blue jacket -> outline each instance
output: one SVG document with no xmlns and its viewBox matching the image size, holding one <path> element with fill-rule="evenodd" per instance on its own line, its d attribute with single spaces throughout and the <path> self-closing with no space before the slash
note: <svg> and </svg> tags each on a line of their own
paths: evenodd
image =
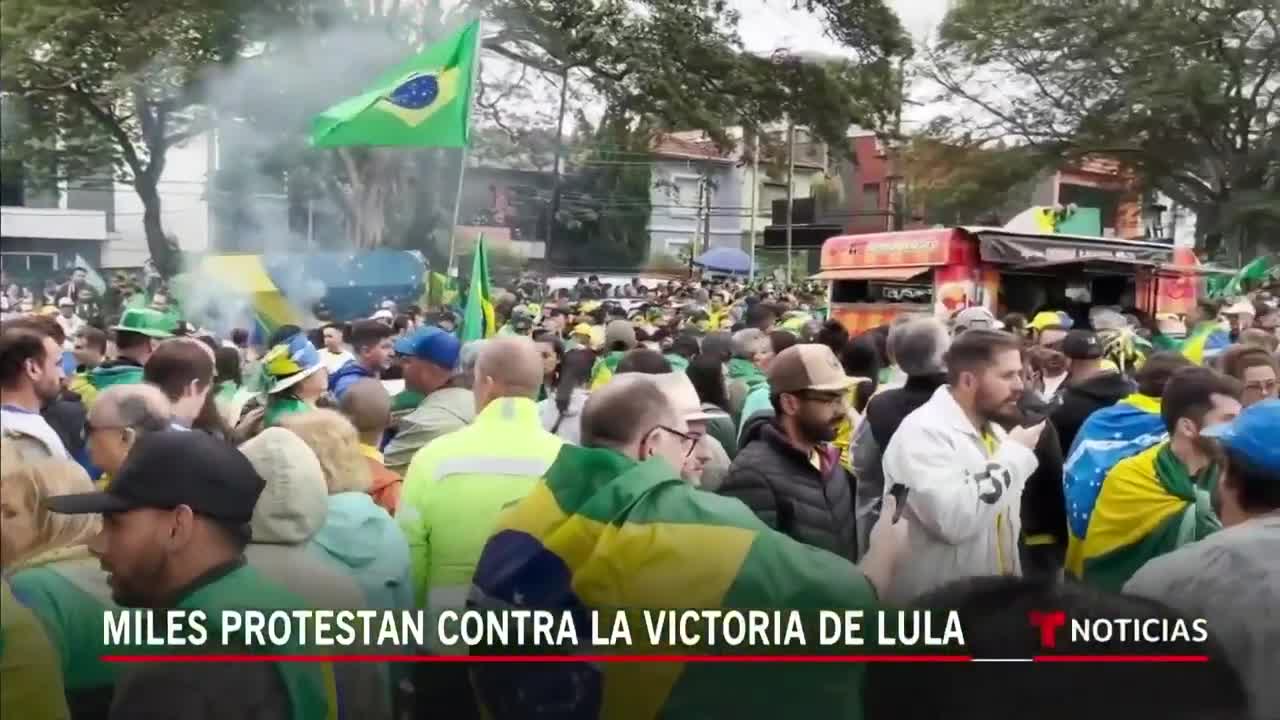
<svg viewBox="0 0 1280 720">
<path fill-rule="evenodd" d="M 347 389 L 358 380 L 366 378 L 375 378 L 376 376 L 352 359 L 345 364 L 330 376 L 328 388 L 331 395 L 336 399 L 340 399 Z"/>
<path fill-rule="evenodd" d="M 371 496 L 361 492 L 347 492 L 329 496 L 327 513 L 323 526 L 310 540 L 311 549 L 323 555 L 349 573 L 364 592 L 369 609 L 407 609 L 412 607 L 412 590 L 410 582 L 410 560 L 408 544 L 400 528 L 386 510 L 375 504 Z"/>
</svg>

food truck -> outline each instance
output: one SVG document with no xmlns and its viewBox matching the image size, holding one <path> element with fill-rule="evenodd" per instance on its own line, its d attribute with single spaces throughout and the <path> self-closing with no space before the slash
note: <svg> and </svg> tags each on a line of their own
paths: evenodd
<svg viewBox="0 0 1280 720">
<path fill-rule="evenodd" d="M 830 317 L 840 320 L 852 335 L 886 324 L 902 313 L 930 313 L 945 320 L 964 307 L 983 306 L 999 317 L 1011 311 L 1030 315 L 1041 309 L 1064 310 L 1083 321 L 1089 305 L 1116 305 L 1149 313 L 1187 313 L 1194 305 L 1199 289 L 1199 271 L 1192 251 L 1163 243 L 1060 234 L 1044 234 L 989 227 L 954 227 L 832 237 L 823 244 L 820 271 L 814 278 L 829 282 Z"/>
</svg>

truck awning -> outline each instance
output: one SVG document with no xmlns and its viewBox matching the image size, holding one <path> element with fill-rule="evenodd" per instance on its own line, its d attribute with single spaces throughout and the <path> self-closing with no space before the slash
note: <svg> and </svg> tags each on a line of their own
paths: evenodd
<svg viewBox="0 0 1280 720">
<path fill-rule="evenodd" d="M 917 266 L 882 268 L 858 268 L 826 270 L 811 276 L 811 280 L 872 280 L 901 281 L 909 279 L 934 269 L 930 266 L 921 265 Z"/>
<path fill-rule="evenodd" d="M 1120 240 L 1109 238 L 1089 238 L 1059 235 L 1028 235 L 984 229 L 968 230 L 979 238 L 980 258 L 986 262 L 1028 267 L 1092 261 L 1099 261 L 1135 265 L 1150 265 L 1170 262 L 1173 258 L 1173 246 L 1154 243 Z"/>
</svg>

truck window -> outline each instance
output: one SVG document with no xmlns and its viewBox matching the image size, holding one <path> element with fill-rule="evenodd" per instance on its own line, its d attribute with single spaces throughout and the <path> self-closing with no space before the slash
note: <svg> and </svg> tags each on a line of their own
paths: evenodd
<svg viewBox="0 0 1280 720">
<path fill-rule="evenodd" d="M 834 280 L 832 290 L 832 303 L 898 303 L 931 305 L 933 301 L 932 285 L 926 283 L 850 280 Z"/>
</svg>

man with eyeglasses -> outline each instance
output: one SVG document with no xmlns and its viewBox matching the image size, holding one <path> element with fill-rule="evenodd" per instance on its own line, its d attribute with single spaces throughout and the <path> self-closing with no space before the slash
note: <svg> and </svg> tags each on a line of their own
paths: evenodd
<svg viewBox="0 0 1280 720">
<path fill-rule="evenodd" d="M 160 389 L 150 384 L 138 383 L 108 387 L 97 396 L 84 427 L 84 438 L 91 463 L 102 472 L 99 484 L 104 487 L 119 470 L 130 450 L 142 436 L 169 429 L 171 425 L 172 405 Z"/>
<path fill-rule="evenodd" d="M 835 470 L 838 465 L 838 452 L 831 443 L 846 412 L 846 391 L 851 383 L 831 349 L 821 344 L 799 344 L 786 349 L 774 358 L 767 373 L 774 416 L 762 413 L 750 419 L 742 431 L 742 446 L 718 492 L 742 500 L 763 522 L 801 542 L 833 552 L 851 560 L 856 557 L 853 507 L 849 483 Z"/>
</svg>

